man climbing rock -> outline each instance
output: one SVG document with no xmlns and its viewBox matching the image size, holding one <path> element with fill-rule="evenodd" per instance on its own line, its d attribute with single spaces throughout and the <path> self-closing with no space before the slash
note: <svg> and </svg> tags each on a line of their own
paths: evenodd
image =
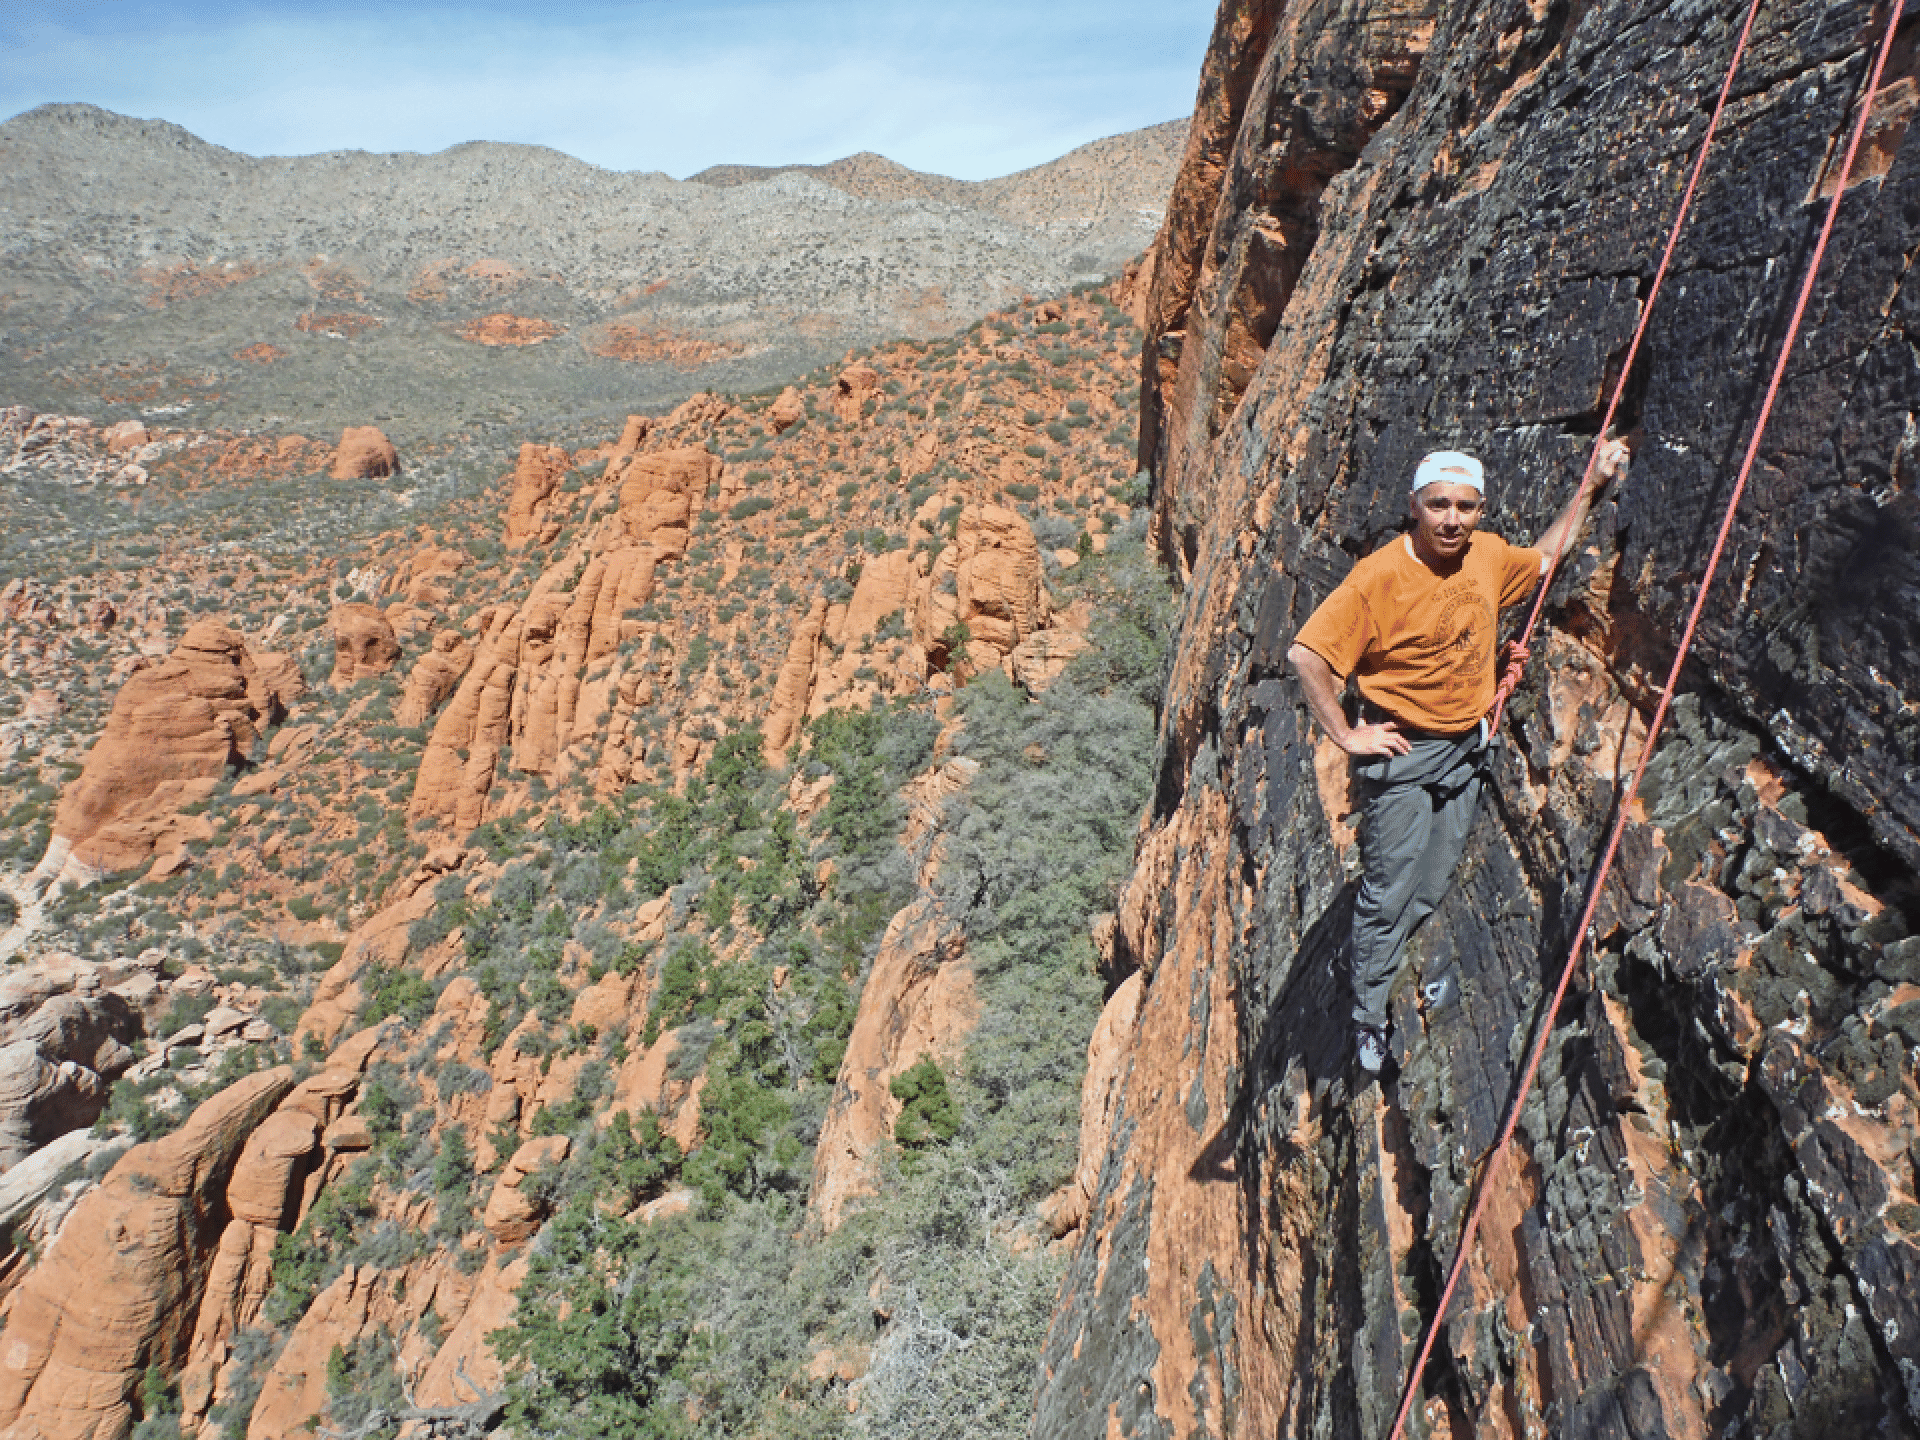
<svg viewBox="0 0 1920 1440">
<path fill-rule="evenodd" d="M 1483 467 L 1472 455 L 1444 450 L 1424 456 L 1412 476 L 1411 530 L 1360 561 L 1297 633 L 1288 655 L 1317 724 L 1350 758 L 1362 820 L 1362 879 L 1354 910 L 1351 957 L 1356 1056 L 1364 1070 L 1377 1073 L 1387 1056 L 1387 1006 L 1409 936 L 1443 899 L 1471 827 L 1487 771 L 1487 715 L 1496 693 L 1495 647 L 1498 612 L 1529 599 L 1552 554 L 1571 548 L 1597 496 L 1625 466 L 1626 444 L 1610 438 L 1586 482 L 1531 548 L 1511 545 L 1496 535 L 1476 533 L 1486 499 Z M 1357 720 L 1350 720 L 1342 696 L 1349 676 L 1358 684 Z"/>
</svg>

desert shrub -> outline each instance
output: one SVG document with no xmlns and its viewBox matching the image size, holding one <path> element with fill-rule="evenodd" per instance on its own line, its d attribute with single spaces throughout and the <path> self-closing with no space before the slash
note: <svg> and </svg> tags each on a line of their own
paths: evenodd
<svg viewBox="0 0 1920 1440">
<path fill-rule="evenodd" d="M 996 673 L 960 692 L 966 723 L 954 746 L 983 766 L 969 791 L 952 802 L 941 881 L 943 904 L 964 925 L 982 982 L 982 1012 L 964 1062 L 958 1094 L 970 1152 L 1005 1175 L 1021 1200 L 1033 1200 L 1058 1183 L 1072 1167 L 1071 1138 L 1085 1043 L 1101 1002 L 1087 927 L 1091 914 L 1110 907 L 1130 853 L 1135 821 L 1150 784 L 1153 717 L 1146 705 L 1125 691 L 1092 695 L 1065 679 L 1031 703 Z"/>
<path fill-rule="evenodd" d="M 471 877 L 456 872 L 444 876 L 434 885 L 434 907 L 410 926 L 408 934 L 410 947 L 417 951 L 426 949 L 439 942 L 470 918 L 470 911 L 465 899 L 465 889 Z"/>
<path fill-rule="evenodd" d="M 306 1008 L 305 1003 L 296 996 L 282 993 L 267 996 L 260 1006 L 260 1016 L 283 1035 L 291 1034 L 297 1026 Z"/>
<path fill-rule="evenodd" d="M 943 899 L 974 939 L 997 938 L 1010 947 L 1007 962 L 1033 962 L 1082 930 L 1084 916 L 1106 907 L 1130 853 L 1134 825 L 1150 776 L 1153 714 L 1131 697 L 1090 695 L 1069 683 L 1057 684 L 1033 703 L 995 671 L 959 692 L 966 723 L 953 748 L 983 763 L 982 771 L 949 816 L 948 857 L 943 867 Z"/>
<path fill-rule="evenodd" d="M 605 1129 L 593 1128 L 582 1134 L 563 1167 L 557 1167 L 554 1186 L 555 1197 L 566 1202 L 578 1196 L 593 1200 L 612 1211 L 626 1213 L 664 1192 L 678 1178 L 684 1158 L 678 1143 L 663 1130 L 655 1113 L 643 1110 L 637 1119 L 624 1110 L 615 1112 Z"/>
<path fill-rule="evenodd" d="M 132 1432 L 132 1440 L 180 1440 L 182 1408 L 177 1386 L 168 1380 L 166 1374 L 159 1366 L 149 1365 L 143 1374 L 138 1393 L 139 1412 L 142 1418 Z"/>
<path fill-rule="evenodd" d="M 358 1019 L 362 1027 L 373 1025 L 386 1018 L 396 1016 L 416 1026 L 432 1013 L 437 996 L 433 987 L 416 972 L 403 967 L 389 968 L 375 963 L 361 977 L 361 988 L 365 999 Z"/>
<path fill-rule="evenodd" d="M 1157 704 L 1162 688 L 1174 614 L 1173 601 L 1163 574 L 1147 554 L 1140 538 L 1143 527 L 1130 520 L 1112 534 L 1106 554 L 1086 557 L 1073 573 L 1079 592 L 1091 599 L 1095 618 L 1088 635 L 1093 644 L 1069 665 L 1068 678 L 1080 687 L 1128 697 L 1145 707 Z"/>
<path fill-rule="evenodd" d="M 533 1249 L 513 1325 L 488 1337 L 510 1373 L 508 1422 L 518 1433 L 566 1440 L 599 1440 L 610 1435 L 665 1437 L 686 1432 L 685 1415 L 673 1409 L 677 1376 L 696 1338 L 685 1295 L 689 1256 L 682 1225 L 671 1222 L 649 1226 L 607 1216 L 584 1196 L 561 1211 Z"/>
<path fill-rule="evenodd" d="M 733 505 L 728 512 L 731 519 L 735 521 L 744 521 L 774 508 L 777 502 L 771 497 L 763 494 L 747 496 Z"/>
<path fill-rule="evenodd" d="M 282 1344 L 263 1329 L 247 1328 L 232 1336 L 229 1360 L 230 1369 L 224 1395 L 211 1409 L 208 1417 L 223 1440 L 243 1440 L 253 1411 Z"/>
<path fill-rule="evenodd" d="M 923 1056 L 917 1063 L 891 1081 L 889 1092 L 904 1105 L 894 1127 L 894 1137 L 904 1148 L 914 1150 L 952 1139 L 959 1129 L 960 1116 L 944 1073 L 931 1056 Z"/>
<path fill-rule="evenodd" d="M 435 1073 L 435 1083 L 438 1096 L 443 1104 L 463 1093 L 485 1093 L 492 1089 L 492 1077 L 487 1071 L 455 1061 L 438 1066 Z"/>
<path fill-rule="evenodd" d="M 106 1106 L 93 1123 L 93 1134 L 103 1137 L 123 1130 L 137 1142 L 146 1142 L 170 1133 L 184 1117 L 175 1112 L 161 1109 L 152 1102 L 151 1093 L 166 1083 L 163 1076 L 143 1084 L 124 1079 L 113 1086 Z"/>
<path fill-rule="evenodd" d="M 393 1337 L 384 1327 L 377 1327 L 372 1333 L 358 1337 L 350 1346 L 333 1346 L 326 1365 L 327 1404 L 334 1426 L 345 1431 L 357 1429 L 377 1410 L 392 1413 L 407 1402 L 396 1367 L 397 1353 Z"/>
<path fill-rule="evenodd" d="M 1078 522 L 1063 516 L 1048 513 L 1035 516 L 1030 523 L 1037 543 L 1043 551 L 1074 548 L 1082 532 Z"/>
<path fill-rule="evenodd" d="M 378 1162 L 370 1155 L 357 1162 L 347 1174 L 324 1190 L 294 1233 L 278 1236 L 274 1243 L 271 1287 L 261 1310 L 265 1320 L 277 1327 L 287 1327 L 303 1315 L 321 1289 L 335 1277 L 345 1262 L 343 1257 L 373 1216 L 372 1187 Z"/>
<path fill-rule="evenodd" d="M 878 1236 L 875 1270 L 884 1278 L 879 1299 L 890 1315 L 873 1344 L 856 1434 L 888 1437 L 1023 1436 L 1030 1427 L 1039 1353 L 1050 1322 L 1063 1261 L 1038 1250 L 1024 1256 L 1011 1252 L 997 1231 L 1024 1218 L 1024 1206 L 1000 1174 L 937 1151 L 928 1155 L 918 1174 L 891 1188 L 887 1232 Z"/>
<path fill-rule="evenodd" d="M 195 995 L 177 992 L 156 1025 L 156 1034 L 162 1038 L 169 1037 L 190 1026 L 201 1024 L 217 1004 L 210 994 Z"/>
</svg>

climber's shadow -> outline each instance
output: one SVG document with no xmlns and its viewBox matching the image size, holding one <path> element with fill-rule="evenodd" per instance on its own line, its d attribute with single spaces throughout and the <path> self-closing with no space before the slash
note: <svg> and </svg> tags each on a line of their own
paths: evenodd
<svg viewBox="0 0 1920 1440">
<path fill-rule="evenodd" d="M 1291 1075 L 1317 1100 L 1346 1079 L 1352 1057 L 1349 955 L 1357 881 L 1343 885 L 1323 912 L 1300 939 L 1291 967 L 1276 975 L 1270 967 L 1268 984 L 1278 986 L 1270 993 L 1256 1043 L 1252 1046 L 1245 1084 L 1250 1095 L 1259 1096 L 1279 1085 L 1290 1085 Z"/>
<path fill-rule="evenodd" d="M 1255 993 L 1263 1001 L 1250 1016 L 1248 1058 L 1232 1107 L 1190 1170 L 1195 1180 L 1230 1180 L 1239 1176 L 1236 1158 L 1259 1139 L 1248 1132 L 1264 1116 L 1269 1134 L 1264 1137 L 1285 1159 L 1290 1147 L 1288 1121 L 1261 1100 L 1278 1096 L 1288 1108 L 1302 1093 L 1315 1101 L 1343 1102 L 1352 1060 L 1348 952 L 1357 882 L 1344 885 L 1295 947 L 1290 966 L 1268 964 Z M 1276 947 L 1255 945 L 1271 957 Z"/>
</svg>

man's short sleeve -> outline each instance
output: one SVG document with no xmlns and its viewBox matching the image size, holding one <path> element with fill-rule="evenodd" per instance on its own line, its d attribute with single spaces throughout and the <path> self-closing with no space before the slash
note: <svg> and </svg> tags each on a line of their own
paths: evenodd
<svg viewBox="0 0 1920 1440">
<path fill-rule="evenodd" d="M 1505 545 L 1501 579 L 1500 606 L 1504 608 L 1519 604 L 1529 598 L 1545 572 L 1546 558 L 1543 552 L 1535 548 L 1515 546 L 1503 541 Z"/>
<path fill-rule="evenodd" d="M 1372 619 L 1358 587 L 1349 581 L 1341 583 L 1314 612 L 1295 635 L 1294 641 L 1318 655 L 1341 677 L 1352 675 L 1373 637 Z"/>
</svg>

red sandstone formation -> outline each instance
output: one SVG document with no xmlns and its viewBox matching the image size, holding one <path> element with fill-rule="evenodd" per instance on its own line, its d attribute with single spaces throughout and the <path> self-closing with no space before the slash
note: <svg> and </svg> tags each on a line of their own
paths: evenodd
<svg viewBox="0 0 1920 1440">
<path fill-rule="evenodd" d="M 203 1104 L 179 1132 L 128 1152 L 100 1186 L 82 1199 L 53 1249 L 11 1298 L 0 1340 L 0 1427 L 12 1435 L 124 1437 L 132 1427 L 134 1385 L 147 1364 L 179 1365 L 190 1349 L 196 1318 L 227 1214 L 227 1184 L 254 1128 L 293 1086 L 292 1070 L 281 1068 L 249 1077 Z"/>
<path fill-rule="evenodd" d="M 691 397 L 673 410 L 660 424 L 663 429 L 691 433 L 712 427 L 736 413 L 733 406 L 721 396 L 706 392 L 702 392 Z"/>
<path fill-rule="evenodd" d="M 619 513 L 635 543 L 652 547 L 662 560 L 684 554 L 691 518 L 703 507 L 708 486 L 718 483 L 723 468 L 720 460 L 701 447 L 689 447 L 637 456 L 625 469 L 619 499 Z"/>
<path fill-rule="evenodd" d="M 456 632 L 443 630 L 436 634 L 432 648 L 417 661 L 410 672 L 401 698 L 395 709 L 395 723 L 410 727 L 424 725 L 454 692 L 473 657 L 474 649 Z"/>
<path fill-rule="evenodd" d="M 777 436 L 785 433 L 805 419 L 805 409 L 803 401 L 794 387 L 787 386 L 768 409 L 766 423 L 767 432 Z"/>
<path fill-rule="evenodd" d="M 543 319 L 516 315 L 505 312 L 498 312 L 470 321 L 460 331 L 461 338 L 473 343 L 491 347 L 519 347 L 536 345 L 563 333 L 562 327 Z"/>
<path fill-rule="evenodd" d="M 101 433 L 109 454 L 116 454 L 146 445 L 153 438 L 144 423 L 136 420 L 127 420 L 108 427 Z"/>
<path fill-rule="evenodd" d="M 397 474 L 400 468 L 397 451 L 381 430 L 374 426 L 348 427 L 343 433 L 329 470 L 330 477 L 337 480 L 350 480 L 380 478 Z"/>
<path fill-rule="evenodd" d="M 508 545 L 523 545 L 540 533 L 544 509 L 572 464 L 570 455 L 563 448 L 526 443 L 522 446 L 513 477 L 503 538 Z"/>
<path fill-rule="evenodd" d="M 827 600 L 816 597 L 805 617 L 795 627 L 786 656 L 775 682 L 768 711 L 761 725 L 769 763 L 777 763 L 798 734 L 800 725 L 806 716 L 828 611 Z"/>
<path fill-rule="evenodd" d="M 382 327 L 386 323 L 378 317 L 358 312 L 319 312 L 307 311 L 299 315 L 294 322 L 294 328 L 304 333 L 323 335 L 335 339 L 350 340 L 363 333 Z"/>
<path fill-rule="evenodd" d="M 929 669 L 908 617 L 927 562 L 944 548 L 954 613 L 980 622 L 975 653 L 1029 681 L 1072 643 L 1040 580 L 1042 555 L 1025 522 L 989 502 L 1001 483 L 1035 473 L 1003 464 L 1037 433 L 955 396 L 951 421 L 906 424 L 906 405 L 873 413 L 878 386 L 868 389 L 860 442 L 903 471 L 851 496 L 822 483 L 836 439 L 788 426 L 764 474 L 722 464 L 713 452 L 762 443 L 762 419 L 703 395 L 658 423 L 634 416 L 617 442 L 551 453 L 554 483 L 525 511 L 531 536 L 569 536 L 531 586 L 468 611 L 463 601 L 492 580 L 485 558 L 461 574 L 455 526 L 395 536 L 355 560 L 350 583 L 388 608 L 342 607 L 341 629 L 370 615 L 406 639 L 446 623 L 395 699 L 394 728 L 365 706 L 329 701 L 275 737 L 263 764 L 234 785 L 235 842 L 211 846 L 205 865 L 240 866 L 235 896 L 267 897 L 289 942 L 347 940 L 292 1039 L 296 1055 L 350 1030 L 386 972 L 406 968 L 445 988 L 407 1043 L 485 1073 L 486 1088 L 422 1095 L 438 1130 L 461 1126 L 480 1166 L 517 1175 L 540 1116 L 567 1102 L 591 1051 L 553 1051 L 545 1024 L 531 1013 L 502 1038 L 488 997 L 468 974 L 459 929 L 432 943 L 415 937 L 456 888 L 481 905 L 499 866 L 481 849 L 443 848 L 367 897 L 333 906 L 338 810 L 309 798 L 358 737 L 431 724 L 409 809 L 461 836 L 480 821 L 527 814 L 532 775 L 548 780 L 554 819 L 646 780 L 685 782 L 722 731 L 762 714 L 793 736 L 807 717 L 922 688 Z M 492 1213 L 435 1254 L 386 1271 L 356 1264 L 326 1288 L 297 1324 L 282 1327 L 250 1432 L 266 1440 L 324 1424 L 331 1353 L 391 1334 L 421 1402 L 449 1404 L 502 1380 L 484 1337 L 509 1319 L 521 1269 L 501 1265 L 495 1246 L 525 1241 L 543 1219 L 538 1187 L 497 1183 Z M 179 1384 L 189 1433 L 246 1380 L 235 1338 L 260 1325 L 274 1243 L 376 1139 L 372 1122 L 354 1111 L 358 1075 L 327 1069 L 305 1083 L 247 1139 L 227 1191 L 231 1213 L 209 1227 L 203 1297 L 184 1321 L 187 1344 L 157 1361 Z M 894 930 L 863 1007 L 822 1152 L 821 1193 L 838 1219 L 871 1188 L 900 1107 L 888 1084 L 925 1054 L 954 1064 L 973 1020 L 971 973 L 953 935 L 909 922 L 932 913 L 926 892 Z M 702 1143 L 704 1077 L 690 1074 L 672 1031 L 641 1045 L 651 972 L 590 974 L 594 960 L 569 941 L 560 977 L 574 992 L 564 1025 L 626 1044 L 609 1104 L 651 1110 L 687 1149 Z M 929 884 L 940 810 L 979 767 L 955 758 L 910 787 L 909 844 Z M 922 475 L 944 460 L 978 478 L 952 482 L 902 546 L 887 505 L 894 480 Z M 665 895 L 620 921 L 621 942 L 655 948 L 683 923 Z M 1089 500 L 1119 464 L 1086 431 L 1060 457 Z M 437 1217 L 424 1193 L 375 1191 L 380 1220 L 424 1232 Z M 833 785 L 801 769 L 787 792 L 796 816 L 816 821 Z M 77 600 L 21 590 L 23 611 L 73 625 Z M 210 963 L 189 979 L 221 996 L 208 1028 L 231 1026 L 231 989 Z M 831 527 L 884 526 L 893 549 L 844 548 Z M 314 815 L 320 848 L 271 823 L 286 808 Z M 680 1189 L 634 1209 L 646 1221 L 685 1211 L 694 1196 Z M 293 924 L 287 893 L 326 895 L 330 914 Z M 270 691 L 298 673 L 284 657 L 255 657 Z M 798 620 L 796 676 L 783 690 L 773 672 Z M 491 1256 L 476 1278 L 458 1273 L 456 1246 Z M 114 638 L 145 623 L 146 607 L 131 602 Z M 728 515 L 748 495 L 774 500 L 775 509 Z M 1061 313 L 1084 324 L 1095 302 L 1076 297 Z M 720 657 L 704 671 L 693 659 L 702 640 Z M 775 583 L 789 581 L 804 599 L 775 598 Z M 354 675 L 369 648 L 348 646 Z M 397 1042 L 381 1059 L 416 1059 Z M 141 1078 L 163 1073 L 164 1047 Z"/>
<path fill-rule="evenodd" d="M 181 817 L 181 809 L 208 795 L 228 768 L 245 762 L 261 730 L 284 712 L 284 703 L 255 665 L 239 635 L 215 622 L 204 620 L 188 630 L 167 662 L 135 671 L 118 694 L 104 732 L 88 756 L 85 769 L 62 796 L 47 853 L 34 872 L 35 883 L 45 886 L 60 877 L 81 880 L 143 864 L 157 852 L 176 851 L 205 824 Z"/>
<path fill-rule="evenodd" d="M 570 1148 L 568 1138 L 562 1134 L 529 1140 L 518 1148 L 508 1162 L 485 1207 L 482 1222 L 501 1245 L 516 1245 L 532 1234 L 543 1215 L 543 1207 L 522 1189 L 523 1181 L 538 1172 L 564 1161 Z"/>
<path fill-rule="evenodd" d="M 386 582 L 381 593 L 401 595 L 409 605 L 433 609 L 445 605 L 456 576 L 470 564 L 470 557 L 461 550 L 428 544 L 424 546 L 406 559 Z"/>
<path fill-rule="evenodd" d="M 613 321 L 600 327 L 585 343 L 590 354 L 640 364 L 670 364 L 682 370 L 689 370 L 749 354 L 749 348 L 742 343 L 711 339 L 694 334 Z"/>
<path fill-rule="evenodd" d="M 615 445 L 610 458 L 616 459 L 632 456 L 652 431 L 653 423 L 647 416 L 629 415 L 623 427 L 621 435 Z"/>
<path fill-rule="evenodd" d="M 392 626 L 381 611 L 370 605 L 358 602 L 349 602 L 334 606 L 330 619 L 335 649 L 335 660 L 329 683 L 335 689 L 345 688 L 362 678 L 386 673 L 392 669 L 400 654 L 399 645 Z"/>
<path fill-rule="evenodd" d="M 1030 527 L 1018 514 L 995 505 L 968 504 L 961 513 L 954 541 L 923 566 L 912 586 L 909 610 L 914 640 L 927 655 L 932 669 L 946 669 L 951 659 L 951 638 L 960 626 L 966 629 L 965 651 L 968 674 L 999 667 L 1008 654 L 1049 621 L 1050 607 L 1043 583 L 1040 555 Z M 941 505 L 936 495 L 922 512 L 922 521 Z"/>
<path fill-rule="evenodd" d="M 881 378 L 870 366 L 858 365 L 849 368 L 838 377 L 830 404 L 835 416 L 845 424 L 858 424 L 864 415 L 867 404 L 878 392 Z"/>
<path fill-rule="evenodd" d="M 900 911 L 889 924 L 872 967 L 816 1149 L 808 1207 L 828 1231 L 839 1227 L 853 1201 L 874 1192 L 873 1164 L 879 1147 L 889 1137 L 902 1105 L 891 1093 L 890 1082 L 926 1056 L 950 1064 L 958 1056 L 977 1015 L 972 975 L 958 944 L 933 904 L 923 900 Z"/>
</svg>

